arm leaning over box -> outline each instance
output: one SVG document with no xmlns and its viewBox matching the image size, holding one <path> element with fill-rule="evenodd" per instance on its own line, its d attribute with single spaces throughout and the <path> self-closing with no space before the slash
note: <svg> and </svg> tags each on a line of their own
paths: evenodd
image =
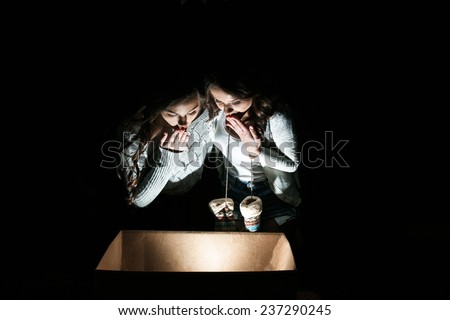
<svg viewBox="0 0 450 320">
<path fill-rule="evenodd" d="M 205 112 L 191 124 L 187 130 L 190 134 L 186 150 L 180 151 L 165 149 L 153 142 L 148 142 L 143 145 L 138 141 L 134 141 L 126 147 L 121 155 L 122 167 L 122 174 L 125 178 L 127 186 L 131 180 L 137 176 L 139 171 L 140 176 L 134 189 L 133 204 L 139 207 L 143 207 L 147 206 L 154 201 L 159 194 L 163 192 L 170 195 L 177 195 L 185 193 L 191 189 L 201 178 L 204 160 L 208 151 L 209 140 L 207 118 L 207 113 Z M 135 137 L 131 136 L 129 141 Z M 136 152 L 141 148 L 138 153 L 138 157 Z"/>
</svg>

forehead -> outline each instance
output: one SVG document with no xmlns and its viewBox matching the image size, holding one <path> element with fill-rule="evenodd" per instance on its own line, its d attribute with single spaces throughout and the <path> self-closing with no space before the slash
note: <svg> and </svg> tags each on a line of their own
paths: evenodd
<svg viewBox="0 0 450 320">
<path fill-rule="evenodd" d="M 224 91 L 220 88 L 215 86 L 212 86 L 210 89 L 211 94 L 215 97 L 214 98 L 223 102 L 231 101 L 236 99 L 234 96 Z"/>
</svg>

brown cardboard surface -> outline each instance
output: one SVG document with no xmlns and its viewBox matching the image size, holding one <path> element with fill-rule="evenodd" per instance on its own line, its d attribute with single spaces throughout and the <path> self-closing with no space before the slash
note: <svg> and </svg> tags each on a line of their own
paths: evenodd
<svg viewBox="0 0 450 320">
<path fill-rule="evenodd" d="M 96 269 L 96 297 L 102 299 L 295 299 L 297 276 L 293 255 L 287 240 L 283 233 L 247 232 L 223 232 L 127 230 L 121 230 L 106 250 Z"/>
<path fill-rule="evenodd" d="M 217 232 L 152 231 L 126 230 L 121 230 L 106 251 L 97 267 L 97 270 L 136 271 L 193 272 L 241 272 L 295 270 L 295 265 L 291 249 L 287 240 L 282 233 Z"/>
</svg>

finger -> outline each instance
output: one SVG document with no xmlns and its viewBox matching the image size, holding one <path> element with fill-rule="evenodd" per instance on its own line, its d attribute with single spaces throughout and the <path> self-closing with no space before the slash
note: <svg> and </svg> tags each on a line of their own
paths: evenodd
<svg viewBox="0 0 450 320">
<path fill-rule="evenodd" d="M 182 142 L 188 142 L 190 135 L 190 133 L 186 131 L 186 132 L 183 133 L 180 139 Z"/>
<path fill-rule="evenodd" d="M 239 120 L 235 118 L 231 118 L 237 129 L 244 132 L 248 132 L 248 128 Z"/>
<path fill-rule="evenodd" d="M 237 130 L 233 124 L 229 123 L 227 123 L 226 126 L 227 127 L 231 129 L 235 132 L 237 132 Z"/>
<path fill-rule="evenodd" d="M 252 126 L 250 126 L 250 128 L 249 126 L 250 132 L 252 136 L 252 137 L 255 141 L 259 143 L 260 141 L 260 139 L 254 127 Z"/>
<path fill-rule="evenodd" d="M 235 122 L 234 122 L 232 117 L 228 117 L 226 122 L 226 126 L 230 127 L 230 128 L 234 129 L 235 125 Z"/>
<path fill-rule="evenodd" d="M 228 126 L 232 128 L 236 133 L 239 133 L 243 131 L 243 127 L 244 127 L 240 121 L 234 118 L 230 117 L 229 125 Z"/>
<path fill-rule="evenodd" d="M 160 146 L 163 146 L 166 140 L 168 135 L 167 132 L 164 132 L 160 142 Z"/>
<path fill-rule="evenodd" d="M 178 129 L 179 133 L 178 139 L 181 140 L 185 138 L 185 136 L 189 134 L 190 133 L 184 130 L 179 130 Z"/>
<path fill-rule="evenodd" d="M 168 141 L 170 143 L 174 143 L 175 140 L 178 136 L 180 132 L 181 131 L 177 130 L 173 132 Z"/>
</svg>

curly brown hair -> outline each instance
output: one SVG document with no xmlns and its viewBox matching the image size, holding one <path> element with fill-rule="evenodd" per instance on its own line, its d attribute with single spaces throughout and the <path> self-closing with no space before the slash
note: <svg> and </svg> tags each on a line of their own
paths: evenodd
<svg viewBox="0 0 450 320">
<path fill-rule="evenodd" d="M 276 105 L 273 98 L 265 95 L 264 90 L 267 84 L 263 83 L 261 75 L 255 70 L 251 70 L 240 68 L 233 68 L 225 70 L 221 70 L 213 72 L 207 76 L 205 81 L 206 103 L 211 118 L 217 115 L 220 110 L 217 106 L 213 97 L 210 92 L 210 88 L 214 86 L 218 87 L 227 93 L 238 99 L 244 100 L 253 99 L 252 104 L 248 111 L 248 117 L 242 122 L 248 127 L 253 126 L 261 137 L 263 135 L 268 119 L 272 116 L 276 109 Z"/>
</svg>

